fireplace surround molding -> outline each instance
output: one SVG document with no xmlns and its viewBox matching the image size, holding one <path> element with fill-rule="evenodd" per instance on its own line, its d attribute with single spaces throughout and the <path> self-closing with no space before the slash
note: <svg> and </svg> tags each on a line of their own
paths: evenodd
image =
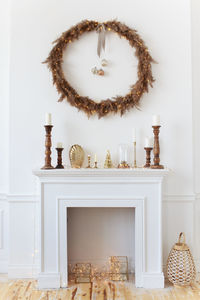
<svg viewBox="0 0 200 300">
<path fill-rule="evenodd" d="M 162 170 L 140 169 L 128 169 L 124 170 L 114 169 L 65 169 L 61 170 L 34 170 L 33 173 L 39 178 L 40 186 L 40 272 L 38 278 L 38 288 L 59 288 L 68 286 L 67 226 L 67 209 L 71 207 L 126 207 L 135 208 L 135 283 L 136 287 L 152 288 L 164 288 L 164 282 L 162 252 L 162 191 L 163 179 L 170 171 L 166 169 Z"/>
</svg>

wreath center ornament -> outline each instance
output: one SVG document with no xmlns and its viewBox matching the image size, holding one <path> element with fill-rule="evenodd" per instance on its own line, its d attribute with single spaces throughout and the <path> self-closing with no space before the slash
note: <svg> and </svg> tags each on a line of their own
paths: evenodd
<svg viewBox="0 0 200 300">
<path fill-rule="evenodd" d="M 152 73 L 152 68 L 151 64 L 155 62 L 149 53 L 148 49 L 143 41 L 134 29 L 132 29 L 118 21 L 111 21 L 100 23 L 93 21 L 85 20 L 72 27 L 61 35 L 54 43 L 56 43 L 45 62 L 48 66 L 52 73 L 53 79 L 53 83 L 56 87 L 60 97 L 58 101 L 62 101 L 65 99 L 73 106 L 85 112 L 89 117 L 92 115 L 97 114 L 99 118 L 103 117 L 111 113 L 119 113 L 122 115 L 130 109 L 134 107 L 138 108 L 140 99 L 145 92 L 148 92 L 149 86 L 153 87 L 154 79 Z M 137 73 L 138 77 L 137 81 L 131 86 L 128 94 L 124 96 L 116 96 L 111 99 L 105 99 L 98 103 L 88 97 L 81 96 L 76 91 L 69 83 L 65 77 L 62 67 L 63 58 L 63 54 L 68 44 L 76 40 L 78 40 L 81 35 L 87 32 L 98 31 L 101 26 L 106 31 L 111 31 L 117 33 L 119 36 L 127 39 L 131 47 L 135 48 L 135 56 L 137 57 L 138 61 Z M 101 41 L 101 45 L 104 47 L 105 40 Z"/>
</svg>

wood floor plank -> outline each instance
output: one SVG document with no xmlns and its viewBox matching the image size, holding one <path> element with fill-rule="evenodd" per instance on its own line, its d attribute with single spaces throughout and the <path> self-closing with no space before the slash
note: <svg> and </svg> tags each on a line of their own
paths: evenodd
<svg viewBox="0 0 200 300">
<path fill-rule="evenodd" d="M 38 290 L 36 280 L 10 280 L 6 282 L 0 282 L 0 300 L 153 300 L 200 300 L 200 283 L 197 282 L 188 287 L 174 287 L 170 286 L 164 289 L 150 290 L 139 288 L 141 289 L 136 289 L 132 283 L 128 282 L 97 281 L 91 284 L 74 284 L 68 288 L 55 290 Z"/>
</svg>

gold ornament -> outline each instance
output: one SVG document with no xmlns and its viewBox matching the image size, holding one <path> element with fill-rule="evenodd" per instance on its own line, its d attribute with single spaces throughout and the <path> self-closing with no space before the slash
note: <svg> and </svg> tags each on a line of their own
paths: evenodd
<svg viewBox="0 0 200 300">
<path fill-rule="evenodd" d="M 107 150 L 107 153 L 104 165 L 104 168 L 113 168 L 113 166 L 111 158 L 110 152 L 111 151 Z"/>
<path fill-rule="evenodd" d="M 84 160 L 84 152 L 83 148 L 79 145 L 76 144 L 74 145 L 70 148 L 69 155 L 69 157 L 72 169 L 73 168 L 81 168 Z"/>
<path fill-rule="evenodd" d="M 126 161 L 122 161 L 118 166 L 118 168 L 122 168 L 122 169 L 126 168 L 130 168 L 130 167 Z"/>
<path fill-rule="evenodd" d="M 98 75 L 103 76 L 105 75 L 105 73 L 103 69 L 99 69 L 97 73 Z"/>
<path fill-rule="evenodd" d="M 108 65 L 108 61 L 106 59 L 102 59 L 101 61 L 101 65 L 104 67 L 106 67 Z"/>
<path fill-rule="evenodd" d="M 98 71 L 96 66 L 92 68 L 91 71 L 95 76 L 98 72 Z"/>
</svg>

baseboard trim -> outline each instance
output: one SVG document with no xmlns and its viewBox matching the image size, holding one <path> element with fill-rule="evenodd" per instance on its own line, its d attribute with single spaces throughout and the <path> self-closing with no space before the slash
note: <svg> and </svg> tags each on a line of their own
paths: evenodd
<svg viewBox="0 0 200 300">
<path fill-rule="evenodd" d="M 38 289 L 59 289 L 61 285 L 60 282 L 60 273 L 40 273 L 38 276 Z"/>
<path fill-rule="evenodd" d="M 8 273 L 8 261 L 0 261 L 0 274 L 4 274 Z"/>
<path fill-rule="evenodd" d="M 37 278 L 39 271 L 39 266 L 35 265 L 30 265 L 14 264 L 10 264 L 7 269 L 8 271 L 8 278 L 12 279 L 21 278 Z"/>
<path fill-rule="evenodd" d="M 151 289 L 164 288 L 164 274 L 162 273 L 144 273 L 143 276 L 143 288 Z"/>
</svg>

